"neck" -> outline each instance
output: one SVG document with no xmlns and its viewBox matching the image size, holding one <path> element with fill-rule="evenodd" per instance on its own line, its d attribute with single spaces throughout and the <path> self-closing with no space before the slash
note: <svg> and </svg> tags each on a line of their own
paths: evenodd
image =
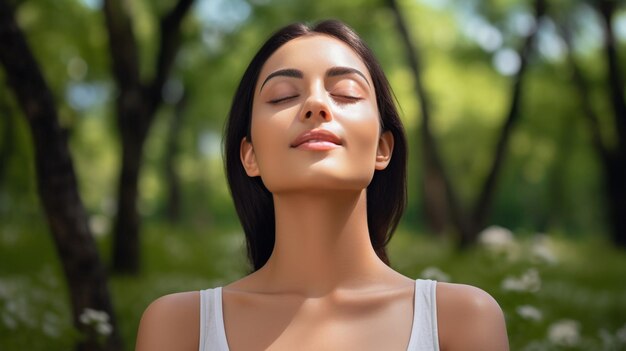
<svg viewBox="0 0 626 351">
<path fill-rule="evenodd" d="M 371 244 L 367 222 L 366 190 L 360 191 L 346 191 L 294 193 L 274 194 L 276 229 L 276 239 L 273 252 L 266 265 L 259 270 L 267 279 L 268 285 L 273 290 L 287 291 L 308 296 L 321 296 L 339 289 L 350 289 L 375 282 L 375 277 L 390 269 L 377 256 Z"/>
</svg>

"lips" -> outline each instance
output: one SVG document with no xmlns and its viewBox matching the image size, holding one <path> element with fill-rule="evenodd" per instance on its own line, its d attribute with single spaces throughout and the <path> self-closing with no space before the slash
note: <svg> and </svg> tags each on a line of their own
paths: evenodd
<svg viewBox="0 0 626 351">
<path fill-rule="evenodd" d="M 343 145 L 341 139 L 336 135 L 329 131 L 321 129 L 313 130 L 307 131 L 301 134 L 289 145 L 293 148 L 301 148 L 313 150 L 326 150 L 334 148 L 338 146 Z"/>
</svg>

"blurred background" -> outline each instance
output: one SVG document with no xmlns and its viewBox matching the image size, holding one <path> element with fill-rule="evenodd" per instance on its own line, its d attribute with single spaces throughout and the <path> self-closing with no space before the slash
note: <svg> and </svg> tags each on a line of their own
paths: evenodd
<svg viewBox="0 0 626 351">
<path fill-rule="evenodd" d="M 253 55 L 272 32 L 291 22 L 342 19 L 362 36 L 378 57 L 395 92 L 410 145 L 408 208 L 389 248 L 392 266 L 406 275 L 476 285 L 493 294 L 505 311 L 512 350 L 626 350 L 626 98 L 624 91 L 626 44 L 626 5 L 623 1 L 541 0 L 361 0 L 300 2 L 283 0 L 0 0 L 0 350 L 132 350 L 140 315 L 150 301 L 166 293 L 222 286 L 248 273 L 243 236 L 229 194 L 222 163 L 222 131 L 235 88 Z"/>
</svg>

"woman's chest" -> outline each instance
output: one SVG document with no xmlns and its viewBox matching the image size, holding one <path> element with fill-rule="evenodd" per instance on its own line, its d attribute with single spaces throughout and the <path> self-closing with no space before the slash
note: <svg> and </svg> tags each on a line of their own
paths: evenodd
<svg viewBox="0 0 626 351">
<path fill-rule="evenodd" d="M 337 301 L 318 299 L 253 298 L 237 296 L 225 296 L 223 301 L 225 330 L 230 351 L 249 350 L 373 350 L 406 350 L 410 339 L 413 317 L 413 306 L 412 291 L 382 297 Z"/>
</svg>

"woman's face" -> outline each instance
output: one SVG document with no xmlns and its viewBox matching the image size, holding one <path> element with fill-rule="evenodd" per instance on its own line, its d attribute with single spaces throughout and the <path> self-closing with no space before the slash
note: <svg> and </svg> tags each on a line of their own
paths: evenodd
<svg viewBox="0 0 626 351">
<path fill-rule="evenodd" d="M 365 65 L 354 51 L 341 41 L 325 35 L 310 35 L 291 40 L 271 55 L 262 68 L 255 90 L 252 110 L 251 129 L 251 142 L 244 139 L 241 145 L 241 159 L 248 176 L 261 176 L 265 186 L 273 193 L 308 190 L 356 190 L 366 188 L 373 176 L 375 169 L 384 169 L 390 160 L 393 144 L 393 137 L 390 132 L 381 133 L 376 97 L 371 77 Z"/>
</svg>

